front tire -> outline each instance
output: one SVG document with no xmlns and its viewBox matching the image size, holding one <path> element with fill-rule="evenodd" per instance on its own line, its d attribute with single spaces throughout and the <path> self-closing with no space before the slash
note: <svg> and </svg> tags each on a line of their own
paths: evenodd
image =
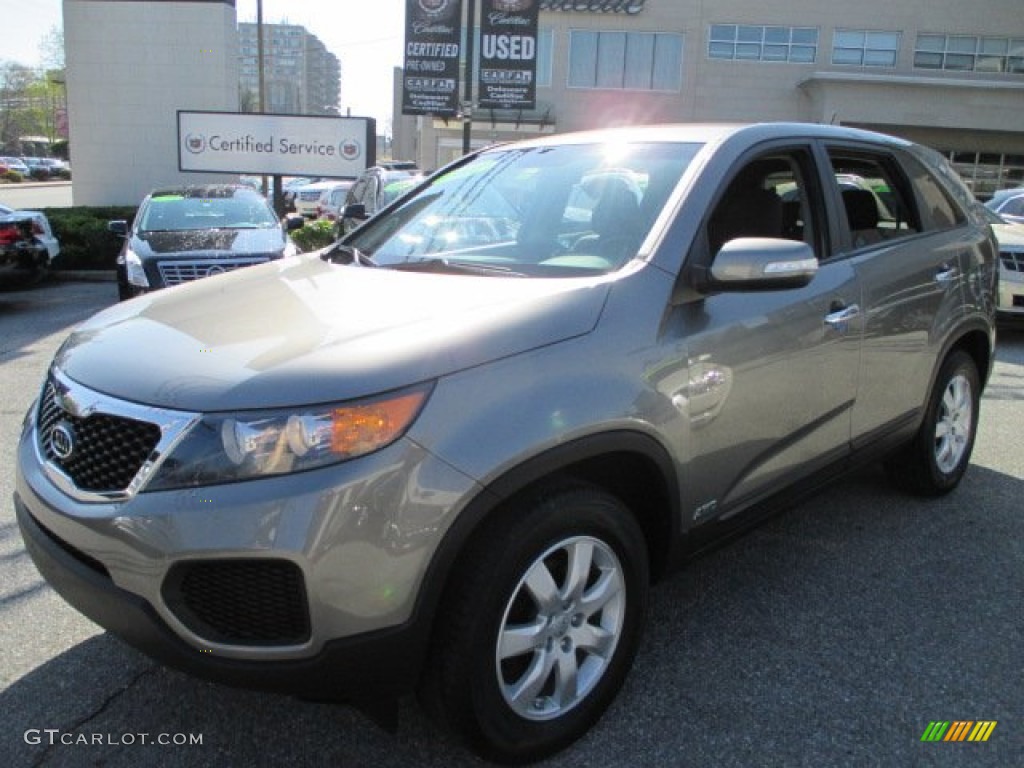
<svg viewBox="0 0 1024 768">
<path fill-rule="evenodd" d="M 440 616 L 426 701 L 481 755 L 498 762 L 517 763 L 539 759 L 563 749 L 585 733 L 614 699 L 635 657 L 646 609 L 648 585 L 647 547 L 642 533 L 626 506 L 604 491 L 588 486 L 573 486 L 527 499 L 513 506 L 474 543 L 455 576 L 456 586 Z"/>
<path fill-rule="evenodd" d="M 886 465 L 889 474 L 897 483 L 918 494 L 930 496 L 942 495 L 951 491 L 957 486 L 965 473 L 972 453 L 978 423 L 980 400 L 980 377 L 974 360 L 965 352 L 957 349 L 946 359 L 940 370 L 928 402 L 923 423 L 913 441 Z"/>
</svg>

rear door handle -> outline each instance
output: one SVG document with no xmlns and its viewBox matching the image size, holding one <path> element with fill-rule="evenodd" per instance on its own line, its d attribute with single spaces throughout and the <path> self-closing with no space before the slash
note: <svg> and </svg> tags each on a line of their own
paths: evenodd
<svg viewBox="0 0 1024 768">
<path fill-rule="evenodd" d="M 850 322 L 860 316 L 861 311 L 859 305 L 855 304 L 845 306 L 838 302 L 834 302 L 830 308 L 830 312 L 825 316 L 824 320 L 825 324 L 832 328 L 841 332 L 845 332 L 848 328 Z"/>
<path fill-rule="evenodd" d="M 948 264 L 943 264 L 936 273 L 935 278 L 936 282 L 943 285 L 950 283 L 958 276 L 959 270 L 956 266 L 952 266 Z"/>
</svg>

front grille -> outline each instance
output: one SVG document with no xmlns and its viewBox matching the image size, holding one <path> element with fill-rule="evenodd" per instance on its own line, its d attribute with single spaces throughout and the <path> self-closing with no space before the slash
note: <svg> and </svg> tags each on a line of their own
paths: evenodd
<svg viewBox="0 0 1024 768">
<path fill-rule="evenodd" d="M 115 492 L 127 489 L 160 440 L 161 430 L 157 424 L 103 413 L 94 413 L 82 418 L 65 411 L 58 400 L 56 388 L 52 382 L 47 383 L 39 408 L 37 437 L 40 450 L 47 460 L 58 467 L 71 478 L 78 489 L 95 492 Z"/>
<path fill-rule="evenodd" d="M 158 263 L 158 267 L 164 286 L 172 286 L 268 261 L 267 257 L 256 257 L 252 258 L 225 260 L 227 259 L 209 259 L 193 261 L 166 261 Z"/>
<path fill-rule="evenodd" d="M 1024 252 L 1005 251 L 1000 251 L 1000 258 L 1004 267 L 1011 271 L 1024 272 Z"/>
<path fill-rule="evenodd" d="M 298 199 L 305 202 L 314 202 L 318 201 L 321 195 L 321 191 L 301 191 L 298 195 Z"/>
<path fill-rule="evenodd" d="M 172 567 L 163 586 L 163 599 L 182 623 L 198 636 L 215 643 L 251 646 L 295 645 L 306 642 L 310 636 L 310 626 L 303 575 L 299 567 L 290 561 L 270 559 L 185 562 Z"/>
</svg>

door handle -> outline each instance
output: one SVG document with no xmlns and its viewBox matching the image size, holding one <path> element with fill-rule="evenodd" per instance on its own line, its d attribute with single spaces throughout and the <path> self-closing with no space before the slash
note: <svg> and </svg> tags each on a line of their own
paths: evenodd
<svg viewBox="0 0 1024 768">
<path fill-rule="evenodd" d="M 834 329 L 841 332 L 846 332 L 850 322 L 860 316 L 861 311 L 859 305 L 853 304 L 846 306 L 839 302 L 834 302 L 830 308 L 830 312 L 826 314 L 824 320 L 825 324 Z"/>
<path fill-rule="evenodd" d="M 939 284 L 944 285 L 953 281 L 959 274 L 959 270 L 956 266 L 952 266 L 948 264 L 942 264 L 936 274 L 935 279 Z"/>
</svg>

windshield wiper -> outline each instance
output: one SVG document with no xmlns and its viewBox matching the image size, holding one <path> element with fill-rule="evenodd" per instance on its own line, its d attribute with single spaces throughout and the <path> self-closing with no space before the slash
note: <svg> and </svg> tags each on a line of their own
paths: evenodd
<svg viewBox="0 0 1024 768">
<path fill-rule="evenodd" d="M 376 267 L 380 266 L 371 257 L 353 246 L 336 243 L 334 245 L 323 252 L 320 257 L 322 260 L 337 264 L 356 264 L 364 266 Z"/>
<path fill-rule="evenodd" d="M 442 257 L 436 257 L 388 265 L 392 269 L 404 271 L 415 271 L 445 273 L 497 275 L 516 277 L 526 277 L 524 273 L 518 272 L 506 266 L 492 263 L 448 259 Z"/>
</svg>

